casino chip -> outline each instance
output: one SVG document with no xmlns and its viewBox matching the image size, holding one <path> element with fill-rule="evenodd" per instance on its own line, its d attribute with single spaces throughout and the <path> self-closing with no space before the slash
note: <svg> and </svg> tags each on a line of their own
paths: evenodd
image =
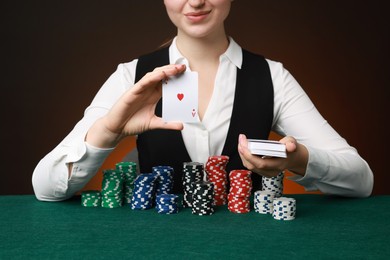
<svg viewBox="0 0 390 260">
<path fill-rule="evenodd" d="M 296 201 L 294 198 L 280 197 L 275 197 L 275 192 L 265 191 L 256 191 L 254 198 L 254 206 L 255 212 L 262 214 L 271 214 L 275 220 L 291 220 L 295 219 L 296 211 Z"/>
<path fill-rule="evenodd" d="M 134 188 L 132 200 L 130 205 L 131 209 L 138 209 L 143 210 L 153 208 L 154 204 L 156 188 L 157 174 L 153 173 L 145 173 L 137 176 L 134 183 Z"/>
<path fill-rule="evenodd" d="M 275 193 L 270 191 L 256 191 L 254 194 L 254 208 L 255 212 L 262 214 L 272 214 L 273 212 L 273 203 L 275 195 Z"/>
<path fill-rule="evenodd" d="M 273 202 L 273 211 L 272 215 L 274 219 L 279 220 L 291 220 L 295 219 L 296 211 L 296 201 L 294 198 L 280 197 L 279 198 L 275 198 Z"/>
<path fill-rule="evenodd" d="M 81 205 L 85 207 L 100 207 L 101 205 L 102 198 L 101 197 L 101 192 L 98 190 L 86 190 L 88 191 L 83 191 L 81 195 Z"/>
<path fill-rule="evenodd" d="M 229 174 L 230 184 L 230 188 L 228 196 L 228 208 L 230 212 L 237 213 L 246 213 L 250 212 L 250 199 L 252 188 L 251 171 L 245 170 L 232 170 Z"/>
<path fill-rule="evenodd" d="M 132 197 L 134 188 L 134 182 L 137 177 L 137 164 L 134 162 L 120 162 L 116 164 L 116 170 L 117 170 L 122 173 L 123 177 L 124 177 L 123 184 L 123 203 L 128 204 L 132 203 L 131 202 Z"/>
<path fill-rule="evenodd" d="M 283 184 L 284 172 L 280 172 L 277 176 L 273 177 L 262 177 L 262 190 L 265 191 L 275 192 L 275 197 L 281 197 L 283 194 Z"/>
<path fill-rule="evenodd" d="M 116 208 L 122 206 L 123 194 L 123 173 L 115 169 L 108 169 L 103 171 L 103 176 L 101 193 L 102 197 L 101 206 L 105 208 Z"/>
<path fill-rule="evenodd" d="M 184 162 L 183 165 L 183 177 L 182 175 L 183 181 L 183 207 L 191 208 L 192 204 L 193 194 L 194 186 L 193 188 L 193 183 L 198 182 L 203 180 L 204 176 L 204 166 L 202 163 L 196 162 Z"/>
<path fill-rule="evenodd" d="M 177 195 L 173 194 L 160 194 L 156 196 L 156 209 L 158 213 L 163 214 L 175 214 L 179 212 L 178 200 L 179 198 Z"/>
<path fill-rule="evenodd" d="M 157 175 L 156 188 L 156 193 L 157 195 L 164 194 L 170 194 L 172 190 L 173 186 L 173 179 L 174 171 L 173 167 L 169 166 L 154 166 L 156 167 L 152 167 L 152 169 L 153 173 Z"/>
<path fill-rule="evenodd" d="M 214 212 L 214 206 L 213 208 L 214 200 L 214 184 L 210 182 L 206 181 L 199 181 L 193 183 L 193 188 L 194 186 L 192 197 L 192 214 L 203 216 L 204 215 L 212 215 Z"/>
<path fill-rule="evenodd" d="M 227 205 L 227 187 L 228 179 L 226 170 L 226 166 L 229 161 L 229 156 L 210 156 L 206 162 L 205 171 L 207 175 L 208 180 L 214 184 L 214 206 Z"/>
</svg>

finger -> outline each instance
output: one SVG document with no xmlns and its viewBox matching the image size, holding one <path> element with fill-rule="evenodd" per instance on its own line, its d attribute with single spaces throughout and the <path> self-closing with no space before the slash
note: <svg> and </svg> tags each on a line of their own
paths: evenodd
<svg viewBox="0 0 390 260">
<path fill-rule="evenodd" d="M 153 70 L 153 73 L 162 73 L 166 76 L 167 80 L 168 78 L 178 74 L 182 73 L 186 70 L 186 66 L 183 64 L 170 64 L 172 65 L 161 66 L 163 67 L 158 67 Z"/>
<path fill-rule="evenodd" d="M 168 82 L 169 78 L 166 71 L 168 71 L 172 69 L 172 67 L 177 71 L 175 72 L 180 73 L 184 71 L 181 70 L 185 68 L 185 65 L 181 64 L 176 64 L 178 65 L 168 65 L 160 67 L 155 68 L 153 71 L 154 72 L 162 72 L 164 75 L 165 76 L 163 80 L 161 81 L 166 84 Z"/>
<path fill-rule="evenodd" d="M 155 86 L 165 80 L 180 73 L 184 72 L 186 67 L 182 64 L 177 64 L 179 65 L 168 65 L 160 68 L 148 73 L 142 78 L 138 82 L 134 87 L 133 90 L 135 94 L 137 94 L 147 88 L 151 86 Z"/>
<path fill-rule="evenodd" d="M 290 153 L 295 151 L 297 148 L 297 142 L 295 138 L 291 136 L 287 136 L 283 138 L 278 142 L 284 143 L 286 147 L 286 151 Z"/>
<path fill-rule="evenodd" d="M 175 65 L 170 65 L 166 67 L 159 68 L 156 70 L 162 70 L 163 73 L 165 77 L 163 80 L 164 84 L 165 82 L 166 84 L 170 77 L 171 77 L 184 72 L 186 70 L 186 66 L 183 64 L 179 64 Z"/>
<path fill-rule="evenodd" d="M 285 144 L 286 146 L 286 150 L 288 153 L 292 153 L 292 152 L 296 151 L 297 147 L 297 144 L 293 142 L 289 142 Z"/>
<path fill-rule="evenodd" d="M 158 71 L 170 69 L 174 68 L 179 70 L 179 71 L 183 69 L 185 70 L 186 66 L 185 64 L 167 64 L 169 65 L 159 66 L 161 67 L 157 67 L 152 71 Z"/>
<path fill-rule="evenodd" d="M 243 164 L 247 169 L 252 170 L 254 169 L 254 165 L 247 160 L 247 157 L 252 155 L 247 147 L 247 140 L 245 135 L 241 134 L 239 136 L 238 149 L 239 155 L 241 159 Z"/>
<path fill-rule="evenodd" d="M 166 84 L 167 84 L 168 80 L 168 76 L 166 74 L 164 70 L 162 70 L 162 71 L 164 75 L 163 83 Z"/>
<path fill-rule="evenodd" d="M 183 124 L 184 123 L 176 121 L 166 122 L 161 118 L 156 116 L 152 119 L 150 126 L 151 129 L 156 129 L 175 130 L 182 130 L 183 128 Z"/>
<path fill-rule="evenodd" d="M 246 136 L 242 134 L 240 134 L 239 137 L 239 144 L 238 149 L 240 153 L 246 161 L 250 162 L 250 159 L 254 157 L 250 151 L 248 147 L 248 142 Z"/>
</svg>

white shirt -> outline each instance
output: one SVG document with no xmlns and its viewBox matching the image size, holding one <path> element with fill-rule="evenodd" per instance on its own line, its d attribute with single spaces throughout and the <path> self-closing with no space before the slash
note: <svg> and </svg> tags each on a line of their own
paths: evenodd
<svg viewBox="0 0 390 260">
<path fill-rule="evenodd" d="M 295 137 L 298 142 L 306 146 L 309 152 L 309 159 L 305 176 L 293 176 L 291 179 L 304 186 L 306 190 L 320 190 L 325 193 L 347 196 L 365 197 L 370 195 L 373 187 L 373 174 L 367 163 L 360 157 L 355 148 L 351 147 L 328 123 L 320 114 L 299 84 L 281 63 L 266 59 L 270 68 L 274 91 L 274 114 L 272 130 L 283 136 L 289 135 Z M 84 142 L 85 135 L 92 124 L 99 118 L 105 115 L 122 94 L 134 85 L 136 65 L 138 60 L 136 59 L 128 63 L 119 64 L 116 71 L 109 77 L 85 111 L 84 116 L 64 140 L 40 161 L 34 171 L 32 180 L 35 193 L 38 199 L 43 200 L 55 201 L 67 199 L 82 188 L 96 173 L 106 158 L 113 149 L 101 149 L 93 147 Z M 182 134 L 185 145 L 192 161 L 205 163 L 210 155 L 220 155 L 226 139 L 233 106 L 236 80 L 236 69 L 242 66 L 242 48 L 230 37 L 230 44 L 225 53 L 220 56 L 220 64 L 216 75 L 213 93 L 202 122 L 185 124 Z M 188 61 L 182 56 L 177 48 L 175 38 L 169 49 L 169 57 L 170 63 L 182 63 L 188 65 Z M 73 163 L 73 170 L 69 179 L 67 164 Z"/>
</svg>

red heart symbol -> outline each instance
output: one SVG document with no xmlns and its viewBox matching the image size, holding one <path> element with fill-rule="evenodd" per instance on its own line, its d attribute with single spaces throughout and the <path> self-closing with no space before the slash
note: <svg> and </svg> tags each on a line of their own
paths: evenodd
<svg viewBox="0 0 390 260">
<path fill-rule="evenodd" d="M 177 97 L 180 101 L 184 98 L 184 94 L 183 93 L 179 93 L 178 92 Z"/>
</svg>

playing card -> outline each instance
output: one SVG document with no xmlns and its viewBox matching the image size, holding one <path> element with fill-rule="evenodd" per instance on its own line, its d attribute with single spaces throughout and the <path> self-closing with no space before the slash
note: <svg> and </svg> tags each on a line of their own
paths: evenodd
<svg viewBox="0 0 390 260">
<path fill-rule="evenodd" d="M 274 157 L 280 157 L 285 158 L 287 157 L 285 144 L 283 144 L 279 142 L 271 140 L 248 139 L 248 147 L 252 154 Z"/>
<path fill-rule="evenodd" d="M 198 73 L 196 72 L 187 71 L 179 75 L 170 78 L 166 81 L 163 82 L 162 97 L 162 118 L 166 121 L 180 121 L 184 123 L 193 122 L 198 122 Z"/>
</svg>

